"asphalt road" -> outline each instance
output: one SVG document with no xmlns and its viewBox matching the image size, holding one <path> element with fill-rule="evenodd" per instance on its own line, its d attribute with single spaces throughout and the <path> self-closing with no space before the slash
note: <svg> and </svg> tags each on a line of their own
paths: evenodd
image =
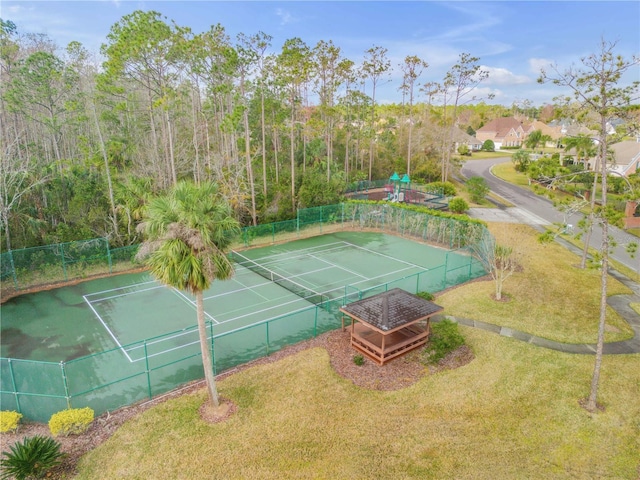
<svg viewBox="0 0 640 480">
<path fill-rule="evenodd" d="M 465 177 L 479 176 L 485 178 L 492 192 L 498 195 L 515 207 L 499 207 L 500 211 L 494 212 L 487 211 L 492 209 L 472 209 L 471 216 L 476 216 L 490 221 L 494 220 L 499 221 L 508 218 L 519 223 L 525 223 L 540 230 L 544 229 L 544 225 L 555 224 L 567 225 L 572 228 L 574 233 L 579 233 L 577 226 L 583 215 L 579 214 L 565 214 L 554 207 L 551 201 L 524 189 L 504 181 L 494 176 L 490 171 L 493 165 L 511 161 L 510 157 L 502 157 L 492 159 L 467 161 L 462 168 L 461 173 Z M 626 246 L 631 243 L 640 244 L 640 239 L 618 228 L 610 226 L 609 231 L 617 245 L 612 249 L 610 257 L 636 271 L 640 271 L 640 252 L 633 259 L 626 251 Z M 600 251 L 602 239 L 602 229 L 596 226 L 592 231 L 590 245 Z"/>
</svg>

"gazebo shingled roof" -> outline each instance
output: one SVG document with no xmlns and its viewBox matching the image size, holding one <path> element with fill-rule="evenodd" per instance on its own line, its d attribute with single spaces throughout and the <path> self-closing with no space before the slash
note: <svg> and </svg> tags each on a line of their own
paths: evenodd
<svg viewBox="0 0 640 480">
<path fill-rule="evenodd" d="M 430 333 L 430 317 L 443 310 L 443 307 L 398 288 L 395 288 L 386 292 L 345 305 L 339 309 L 352 319 L 351 326 L 351 346 L 381 365 L 412 350 L 420 347 L 426 344 Z"/>
<path fill-rule="evenodd" d="M 345 313 L 362 321 L 383 332 L 387 332 L 431 316 L 444 309 L 438 305 L 398 288 L 395 288 L 386 292 L 348 304 L 340 309 Z"/>
</svg>

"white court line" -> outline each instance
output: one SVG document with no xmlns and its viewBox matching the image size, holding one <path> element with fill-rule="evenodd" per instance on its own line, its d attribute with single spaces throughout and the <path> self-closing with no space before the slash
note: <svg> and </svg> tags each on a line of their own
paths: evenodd
<svg viewBox="0 0 640 480">
<path fill-rule="evenodd" d="M 304 256 L 305 252 L 313 251 L 314 250 L 321 249 L 326 246 L 346 244 L 349 245 L 349 243 L 344 241 L 337 241 L 339 242 L 334 242 L 316 246 L 314 247 L 310 247 L 303 249 L 292 250 L 266 256 L 261 258 L 267 259 L 271 259 L 271 258 L 275 259 L 282 256 L 288 256 L 292 259 L 292 254 L 294 255 L 300 252 L 302 254 L 299 256 Z"/>
<path fill-rule="evenodd" d="M 87 294 L 86 293 L 86 297 L 100 294 L 133 287 L 140 285 L 145 285 L 151 283 L 157 283 L 157 280 L 150 280 L 150 281 L 138 283 L 120 287 L 116 287 L 114 288 Z"/>
<path fill-rule="evenodd" d="M 295 250 L 279 254 L 269 256 L 261 257 L 256 260 L 252 259 L 255 262 L 266 266 L 281 263 L 283 263 L 283 259 L 275 258 L 283 255 L 287 255 L 286 261 L 294 260 L 311 256 L 311 253 L 304 250 L 310 250 L 308 249 L 301 250 Z M 340 245 L 342 246 L 317 251 L 312 253 L 318 255 L 328 252 L 330 252 L 347 250 L 353 245 L 343 241 L 341 242 L 337 242 L 327 245 Z M 301 255 L 294 255 L 300 251 Z M 261 261 L 264 259 L 268 259 L 268 261 Z"/>
<path fill-rule="evenodd" d="M 332 265 L 332 267 L 334 267 L 344 271 L 361 278 L 368 278 L 366 277 L 348 269 L 342 267 L 329 261 L 323 259 L 312 254 L 309 254 L 310 257 L 327 264 Z"/>
<path fill-rule="evenodd" d="M 220 337 L 246 329 L 253 326 L 272 321 L 272 320 L 297 313 L 303 311 L 305 311 L 313 307 L 317 307 L 316 305 L 310 304 L 309 306 L 302 308 L 297 309 L 292 311 L 285 314 L 275 316 L 264 320 L 260 320 L 251 324 L 245 325 L 239 327 L 217 335 L 214 335 L 214 339 Z M 221 323 L 226 323 L 242 317 L 236 317 Z M 292 301 L 288 303 L 293 303 Z M 261 311 L 266 311 L 265 309 Z"/>
<path fill-rule="evenodd" d="M 265 312 L 275 309 L 281 306 L 297 303 L 301 301 L 305 301 L 310 305 L 307 307 L 298 309 L 293 312 L 287 312 L 281 315 L 271 318 L 276 318 L 282 316 L 289 315 L 298 311 L 304 310 L 311 307 L 316 305 L 301 297 L 297 297 L 296 299 L 270 307 L 259 310 L 254 310 L 250 313 L 242 315 L 226 320 L 221 321 L 220 323 L 227 323 L 233 321 L 253 315 Z M 226 313 L 231 313 L 235 311 L 242 310 L 240 309 L 231 310 Z M 263 322 L 261 321 L 256 323 Z"/>
<path fill-rule="evenodd" d="M 367 248 L 351 244 L 358 249 L 360 249 L 379 256 L 383 257 L 402 263 L 418 268 L 425 270 L 429 270 L 427 268 L 416 264 L 398 259 L 385 254 L 383 254 Z"/>
<path fill-rule="evenodd" d="M 114 295 L 102 298 L 92 300 L 92 302 L 98 303 L 103 301 L 126 296 L 133 295 L 147 291 L 149 291 L 164 287 L 165 286 L 161 284 L 157 285 L 158 286 L 138 290 L 117 295 Z M 140 284 L 135 284 L 138 285 Z"/>
<path fill-rule="evenodd" d="M 184 293 L 174 287 L 171 287 L 171 289 L 175 294 L 181 298 L 191 306 L 197 311 L 197 307 L 195 302 L 191 301 Z M 207 314 L 206 309 L 204 312 L 205 316 L 217 324 L 220 323 L 208 313 Z M 204 297 L 203 300 L 204 302 Z"/>
<path fill-rule="evenodd" d="M 102 324 L 112 338 L 130 362 L 133 362 L 131 358 L 121 344 L 114 334 L 106 324 L 101 317 L 94 308 L 90 301 L 84 295 L 83 297 L 85 301 L 96 316 Z"/>
<path fill-rule="evenodd" d="M 221 296 L 248 290 L 262 298 L 263 300 L 268 301 L 269 299 L 256 291 L 252 288 L 244 284 L 238 280 L 234 279 L 235 282 L 244 287 L 243 289 L 235 290 L 231 292 L 225 292 L 224 294 L 216 295 L 211 296 L 206 298 L 212 298 L 221 297 Z M 263 282 L 263 283 L 259 285 L 266 285 L 272 282 Z"/>
<path fill-rule="evenodd" d="M 358 282 L 351 284 L 349 284 L 349 286 L 356 285 L 363 283 L 367 281 L 373 280 L 391 275 L 402 272 L 406 270 L 411 270 L 411 269 L 416 267 L 417 266 L 413 266 L 390 272 L 388 272 L 384 274 L 369 278 L 369 279 Z M 409 277 L 410 275 L 394 280 L 384 283 L 389 283 Z M 429 270 L 423 269 L 421 269 L 425 272 Z M 423 267 L 419 267 L 417 268 L 421 268 Z M 420 273 L 422 272 L 418 272 L 416 273 Z"/>
<path fill-rule="evenodd" d="M 146 346 L 158 344 L 164 341 L 168 341 L 173 340 L 182 336 L 195 333 L 198 334 L 197 328 L 191 328 L 190 332 L 185 329 L 182 333 L 176 335 L 161 337 L 163 338 L 153 341 L 149 342 L 145 342 L 141 345 L 136 346 L 130 349 L 131 352 L 138 349 L 144 349 Z M 150 358 L 188 346 L 194 345 L 199 343 L 199 337 L 198 340 L 189 343 L 185 343 L 175 347 L 160 351 L 156 353 L 150 354 L 146 354 L 147 358 Z M 131 363 L 144 360 L 146 356 L 143 356 L 132 361 Z M 209 335 L 208 338 L 212 338 Z"/>
</svg>

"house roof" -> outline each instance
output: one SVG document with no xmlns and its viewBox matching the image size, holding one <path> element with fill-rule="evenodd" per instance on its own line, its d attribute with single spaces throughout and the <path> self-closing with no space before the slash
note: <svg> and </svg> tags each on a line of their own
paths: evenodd
<svg viewBox="0 0 640 480">
<path fill-rule="evenodd" d="M 395 330 L 407 325 L 429 317 L 443 310 L 441 306 L 398 288 L 395 288 L 386 292 L 348 304 L 340 309 L 344 313 L 385 333 Z"/>
<path fill-rule="evenodd" d="M 532 130 L 540 130 L 543 135 L 549 135 L 550 139 L 557 140 L 563 136 L 561 131 L 563 129 L 559 126 L 552 126 L 548 125 L 543 122 L 536 120 L 534 120 L 532 124 Z"/>
<path fill-rule="evenodd" d="M 494 134 L 494 138 L 503 138 L 507 136 L 511 130 L 516 130 L 521 127 L 525 131 L 529 130 L 530 125 L 529 123 L 521 121 L 513 117 L 501 117 L 492 120 L 477 130 L 476 133 Z"/>
<path fill-rule="evenodd" d="M 513 117 L 501 117 L 492 120 L 483 126 L 476 130 L 478 131 L 487 132 L 496 132 L 506 130 L 514 129 L 526 125 L 525 123 Z"/>
<path fill-rule="evenodd" d="M 453 141 L 460 143 L 469 144 L 480 144 L 483 143 L 476 138 L 468 134 L 456 126 L 452 126 L 451 129 Z"/>
<path fill-rule="evenodd" d="M 613 144 L 609 146 L 609 149 L 614 152 L 616 165 L 628 165 L 639 158 L 640 154 L 640 141 L 634 140 L 629 140 Z"/>
</svg>

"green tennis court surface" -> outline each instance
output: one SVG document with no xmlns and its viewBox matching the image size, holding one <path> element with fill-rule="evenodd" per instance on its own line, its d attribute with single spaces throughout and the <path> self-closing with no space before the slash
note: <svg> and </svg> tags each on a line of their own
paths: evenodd
<svg viewBox="0 0 640 480">
<path fill-rule="evenodd" d="M 414 288 L 416 274 L 439 268 L 445 263 L 470 262 L 464 255 L 453 255 L 445 250 L 379 233 L 341 232 L 277 245 L 232 253 L 237 263 L 235 276 L 229 281 L 215 281 L 204 295 L 206 318 L 211 322 L 213 335 L 223 334 L 306 309 L 323 301 L 344 299 L 344 295 L 408 278 Z M 164 286 L 145 273 L 116 276 L 82 283 L 72 286 L 17 297 L 3 305 L 1 357 L 6 357 L 60 362 L 112 348 L 121 348 L 122 354 L 133 362 L 145 356 L 140 346 L 127 346 L 174 331 L 174 336 L 161 342 L 147 344 L 147 348 L 161 352 L 191 345 L 198 349 L 198 336 L 195 328 L 195 299 L 189 294 Z M 433 288 L 422 288 L 433 292 L 438 287 L 434 283 Z"/>
</svg>

